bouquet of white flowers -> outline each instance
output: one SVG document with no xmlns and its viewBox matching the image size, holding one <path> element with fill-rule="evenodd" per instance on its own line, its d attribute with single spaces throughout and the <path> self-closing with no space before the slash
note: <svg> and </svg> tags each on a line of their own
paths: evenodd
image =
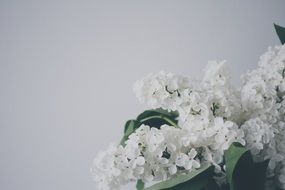
<svg viewBox="0 0 285 190">
<path fill-rule="evenodd" d="M 172 190 L 240 190 L 285 189 L 285 45 L 270 48 L 260 59 L 257 69 L 247 73 L 242 78 L 242 86 L 238 89 L 230 85 L 228 72 L 224 61 L 220 62 L 212 61 L 207 66 L 202 80 L 193 82 L 190 78 L 163 72 L 156 74 L 151 74 L 135 83 L 134 90 L 139 100 L 150 108 L 135 119 L 127 121 L 124 131 L 124 135 L 119 145 L 113 144 L 105 151 L 98 154 L 94 161 L 92 172 L 100 190 L 118 190 L 122 185 L 132 182 L 137 182 L 137 190 L 159 190 L 163 189 Z M 285 41 L 285 28 L 275 26 L 278 35 L 283 45 Z"/>
</svg>

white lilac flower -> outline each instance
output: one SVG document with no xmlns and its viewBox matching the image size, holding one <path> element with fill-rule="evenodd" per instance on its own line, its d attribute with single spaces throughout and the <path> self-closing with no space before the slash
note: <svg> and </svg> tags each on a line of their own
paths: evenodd
<svg viewBox="0 0 285 190">
<path fill-rule="evenodd" d="M 165 109 L 172 110 L 176 110 L 178 106 L 182 103 L 184 94 L 188 94 L 189 82 L 187 77 L 178 76 L 171 73 L 161 72 L 157 74 L 151 74 L 141 80 L 137 81 L 134 86 L 134 91 L 138 99 L 143 103 L 147 105 L 152 108 L 157 108 L 161 107 Z"/>
<path fill-rule="evenodd" d="M 118 148 L 114 145 L 113 144 L 109 146 L 109 148 L 104 152 L 100 152 L 94 160 L 93 165 L 93 167 L 91 171 L 94 177 L 94 179 L 97 183 L 100 190 L 119 189 L 118 187 L 122 182 L 118 176 L 120 176 L 122 171 L 121 168 L 118 168 L 117 165 L 119 163 L 122 165 L 120 161 L 117 161 L 120 159 L 116 159 L 116 153 Z"/>
<path fill-rule="evenodd" d="M 210 61 L 206 67 L 204 77 L 201 83 L 202 88 L 204 93 L 208 95 L 208 101 L 211 107 L 211 110 L 215 109 L 215 116 L 223 117 L 236 122 L 240 122 L 241 108 L 240 99 L 237 90 L 231 85 L 230 81 L 230 77 L 228 69 L 226 67 L 226 61 L 220 61 L 222 62 L 214 61 Z"/>
<path fill-rule="evenodd" d="M 99 189 L 111 189 L 115 186 L 118 188 L 126 183 L 140 179 L 147 183 L 166 180 L 170 178 L 177 173 L 186 173 L 199 168 L 202 165 L 206 163 L 212 163 L 218 168 L 220 163 L 222 163 L 223 151 L 213 149 L 213 146 L 222 147 L 221 150 L 225 150 L 229 146 L 231 142 L 236 142 L 238 137 L 236 132 L 238 129 L 233 127 L 235 124 L 228 122 L 224 122 L 222 118 L 216 118 L 209 128 L 209 135 L 203 136 L 204 130 L 191 130 L 176 128 L 164 124 L 160 129 L 150 127 L 142 124 L 134 133 L 130 135 L 125 147 L 119 146 L 112 146 L 105 152 L 98 155 L 94 162 L 93 173 L 95 179 L 99 185 Z M 216 144 L 214 140 L 222 128 L 225 128 L 224 136 Z M 199 156 L 206 154 L 207 150 L 211 158 L 207 159 Z M 199 140 L 193 140 L 190 136 L 195 136 L 202 138 Z M 221 173 L 221 169 L 216 169 L 217 173 Z M 229 137 L 224 137 L 226 133 Z"/>
<path fill-rule="evenodd" d="M 224 86 L 229 83 L 229 73 L 225 66 L 226 61 L 220 61 L 222 62 L 214 61 L 209 61 L 207 67 L 206 65 L 203 81 L 208 83 L 212 86 Z"/>
<path fill-rule="evenodd" d="M 196 169 L 200 167 L 200 161 L 195 159 L 195 158 L 197 155 L 197 151 L 195 149 L 191 148 L 191 150 L 187 153 L 179 153 L 176 158 L 176 160 L 175 162 L 177 166 L 185 168 L 185 170 L 191 171 L 192 169 Z"/>
<path fill-rule="evenodd" d="M 190 78 L 163 72 L 152 74 L 136 82 L 134 89 L 135 93 L 139 100 L 150 108 L 161 108 L 178 112 L 178 128 L 166 125 L 162 125 L 159 129 L 144 125 L 140 126 L 128 139 L 125 147 L 114 145 L 104 152 L 97 154 L 92 172 L 100 190 L 119 189 L 124 184 L 140 179 L 148 184 L 169 179 L 174 176 L 194 170 L 205 164 L 214 164 L 216 174 L 213 178 L 220 184 L 225 182 L 224 153 L 233 142 L 238 142 L 247 147 L 251 152 L 255 161 L 259 162 L 269 159 L 267 174 L 270 179 L 266 181 L 268 188 L 274 179 L 279 181 L 278 187 L 285 189 L 285 70 L 285 45 L 273 48 L 269 48 L 267 52 L 261 56 L 257 69 L 249 72 L 242 77 L 242 85 L 240 90 L 231 86 L 229 73 L 225 67 L 225 61 L 219 62 L 211 61 L 206 68 L 202 81 L 190 80 Z M 196 81 L 191 83 L 188 81 Z"/>
<path fill-rule="evenodd" d="M 280 46 L 273 48 L 269 48 L 265 54 L 261 56 L 259 63 L 259 67 L 243 76 L 243 84 L 241 90 L 241 102 L 245 115 L 246 122 L 241 127 L 245 133 L 246 146 L 250 149 L 256 161 L 261 161 L 269 158 L 268 176 L 273 176 L 280 181 L 279 186 L 283 189 L 285 189 L 284 173 L 285 162 L 284 164 L 285 152 L 285 126 L 284 124 L 285 120 L 284 116 L 285 106 L 284 100 L 285 68 L 285 46 Z"/>
<path fill-rule="evenodd" d="M 266 123 L 265 123 L 259 118 L 254 118 L 245 122 L 241 127 L 244 130 L 245 134 L 246 146 L 251 152 L 254 156 L 259 156 L 259 154 L 263 149 L 264 151 L 264 146 L 267 146 L 274 141 L 274 132 L 273 128 Z M 253 157 L 257 159 L 259 158 L 257 157 Z"/>
</svg>

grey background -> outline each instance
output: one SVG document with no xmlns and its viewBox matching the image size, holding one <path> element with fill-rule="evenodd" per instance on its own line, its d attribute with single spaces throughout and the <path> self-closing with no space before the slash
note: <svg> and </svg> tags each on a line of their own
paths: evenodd
<svg viewBox="0 0 285 190">
<path fill-rule="evenodd" d="M 132 86 L 134 81 L 151 72 L 162 70 L 199 77 L 208 59 L 226 59 L 232 71 L 233 81 L 238 84 L 239 75 L 249 69 L 254 68 L 260 55 L 271 45 L 280 44 L 273 28 L 273 21 L 285 26 L 285 1 L 232 1 L 228 0 L 174 1 L 163 0 L 125 1 L 42 1 L 0 0 L 0 190 L 87 190 L 96 189 L 89 173 L 89 169 L 93 158 L 100 149 L 104 149 L 112 141 L 119 141 L 125 120 L 136 116 L 144 107 L 139 104 L 132 92 Z M 133 189 L 131 186 L 124 189 Z"/>
</svg>

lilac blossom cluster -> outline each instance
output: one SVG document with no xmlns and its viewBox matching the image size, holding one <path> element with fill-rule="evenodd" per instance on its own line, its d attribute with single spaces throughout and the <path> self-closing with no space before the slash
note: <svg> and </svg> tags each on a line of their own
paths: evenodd
<svg viewBox="0 0 285 190">
<path fill-rule="evenodd" d="M 242 87 L 236 88 L 230 84 L 230 75 L 226 68 L 225 60 L 220 62 L 214 61 L 208 63 L 201 81 L 192 80 L 188 77 L 181 76 L 163 72 L 151 74 L 135 83 L 134 88 L 135 93 L 140 102 L 152 109 L 161 108 L 170 111 L 178 111 L 178 128 L 168 125 L 163 125 L 158 129 L 143 124 L 133 133 L 129 137 L 124 146 L 120 145 L 112 145 L 105 151 L 98 154 L 94 161 L 92 172 L 100 190 L 119 189 L 123 185 L 133 181 L 141 180 L 147 184 L 163 181 L 184 173 L 188 173 L 199 168 L 205 164 L 215 165 L 215 179 L 220 184 L 225 181 L 224 153 L 233 142 L 238 142 L 250 150 L 255 162 L 269 161 L 267 172 L 268 183 L 275 182 L 281 189 L 285 189 L 285 46 L 280 46 L 273 48 L 269 48 L 267 52 L 261 56 L 257 69 L 253 70 L 242 77 Z"/>
</svg>

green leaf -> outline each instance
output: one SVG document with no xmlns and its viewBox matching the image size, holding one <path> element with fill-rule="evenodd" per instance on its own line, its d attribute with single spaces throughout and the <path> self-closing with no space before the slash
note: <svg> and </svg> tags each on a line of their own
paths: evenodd
<svg viewBox="0 0 285 190">
<path fill-rule="evenodd" d="M 285 28 L 278 25 L 274 24 L 275 29 L 278 36 L 282 44 L 284 44 L 285 42 Z"/>
<path fill-rule="evenodd" d="M 140 125 L 140 123 L 138 121 L 134 120 L 128 120 L 125 125 L 124 131 L 124 135 L 127 136 L 128 136 L 134 132 Z"/>
<path fill-rule="evenodd" d="M 218 186 L 218 185 L 214 179 L 213 178 L 211 179 L 210 180 L 208 184 L 204 189 L 207 190 L 222 190 L 222 188 Z"/>
<path fill-rule="evenodd" d="M 145 111 L 138 116 L 137 119 L 137 120 L 146 125 L 148 125 L 152 127 L 160 128 L 161 125 L 166 124 L 176 127 L 178 127 L 177 124 L 178 122 L 176 118 L 178 117 L 178 113 L 176 112 L 169 112 L 166 110 L 160 109 L 156 109 L 154 110 L 149 110 Z"/>
<path fill-rule="evenodd" d="M 229 182 L 230 188 L 231 190 L 235 190 L 236 180 L 235 182 L 234 175 L 235 173 L 243 163 L 244 162 L 240 162 L 243 157 L 247 159 L 250 153 L 243 147 L 240 145 L 236 144 L 232 144 L 229 149 L 225 152 L 226 173 L 228 184 Z"/>
<path fill-rule="evenodd" d="M 214 167 L 213 166 L 205 165 L 198 169 L 191 172 L 187 174 L 182 174 L 169 180 L 158 183 L 152 186 L 145 189 L 146 190 L 195 190 L 199 190 L 205 187 L 209 182 L 213 176 L 214 171 Z"/>
<path fill-rule="evenodd" d="M 129 135 L 133 133 L 136 129 L 140 127 L 141 123 L 136 120 L 128 120 L 125 125 L 124 131 L 124 135 L 120 143 L 123 146 L 125 146 L 125 141 L 128 139 Z"/>
<path fill-rule="evenodd" d="M 139 190 L 143 190 L 144 188 L 144 182 L 142 180 L 138 180 L 136 185 L 136 189 Z"/>
<path fill-rule="evenodd" d="M 230 147 L 225 153 L 226 173 L 228 182 L 231 190 L 264 190 L 264 184 L 266 175 L 266 171 L 268 163 L 268 161 L 261 163 L 254 163 L 251 155 L 250 151 L 245 148 L 241 145 L 237 143 L 233 143 Z"/>
<path fill-rule="evenodd" d="M 174 119 L 178 117 L 178 112 L 168 111 L 161 108 L 159 108 L 157 109 L 147 110 L 140 114 L 137 118 L 138 120 L 143 119 L 149 116 L 155 115 L 159 115 L 160 114 Z"/>
<path fill-rule="evenodd" d="M 253 167 L 254 175 L 253 173 L 254 178 L 251 180 L 253 180 L 253 184 L 255 184 L 255 189 L 261 190 L 265 189 L 265 183 L 266 177 L 266 173 L 269 162 L 269 160 L 266 160 L 266 161 L 258 163 L 254 163 Z"/>
</svg>

